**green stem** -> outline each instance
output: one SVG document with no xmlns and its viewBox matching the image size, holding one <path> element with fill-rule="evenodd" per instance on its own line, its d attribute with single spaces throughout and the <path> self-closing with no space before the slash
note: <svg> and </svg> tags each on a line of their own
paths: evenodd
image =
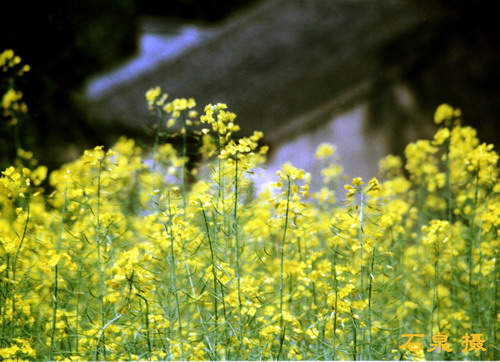
<svg viewBox="0 0 500 362">
<path fill-rule="evenodd" d="M 196 303 L 196 306 L 197 310 L 200 320 L 200 324 L 203 328 L 204 335 L 208 346 L 209 350 L 213 352 L 213 347 L 207 332 L 200 306 L 200 303 Z M 189 284 L 190 282 L 191 292 L 194 298 L 196 295 L 196 293 L 192 276 L 189 266 L 189 265 L 186 257 L 185 264 L 186 272 L 188 276 Z"/>
<path fill-rule="evenodd" d="M 333 337 L 333 360 L 336 360 L 336 347 L 337 331 L 337 327 L 338 305 L 338 283 L 336 267 L 336 253 L 335 255 L 333 269 L 334 280 L 335 284 L 334 290 L 335 290 L 334 314 Z"/>
<path fill-rule="evenodd" d="M 214 319 L 215 317 L 214 325 L 215 323 L 214 330 L 214 351 L 215 359 L 217 359 L 217 338 L 218 316 L 218 304 L 217 285 L 218 281 L 215 262 L 215 255 L 211 237 L 210 232 L 208 219 L 204 208 L 200 200 L 200 205 L 202 212 L 206 229 L 207 237 L 209 243 L 211 263 L 212 267 L 213 286 L 214 300 Z"/>
<path fill-rule="evenodd" d="M 193 298 L 195 297 L 196 293 L 193 280 L 191 271 L 189 266 L 187 254 L 186 249 L 184 244 L 183 246 L 184 264 L 188 278 Z M 195 303 L 200 320 L 201 326 L 203 327 L 205 339 L 210 351 L 213 351 L 213 347 L 207 332 L 205 324 L 199 303 Z M 183 204 L 183 220 L 186 221 L 186 208 L 187 204 Z"/>
<path fill-rule="evenodd" d="M 15 291 L 16 274 L 17 270 L 17 264 L 21 249 L 27 234 L 27 230 L 30 218 L 30 207 L 29 200 L 26 196 L 25 201 L 26 199 L 27 216 L 25 224 L 23 229 L 23 233 L 21 237 L 20 242 L 13 260 L 12 271 L 12 298 L 11 305 L 12 315 L 11 326 L 12 324 L 11 333 L 11 339 L 15 338 L 14 337 L 14 333 L 16 325 L 16 314 Z"/>
<path fill-rule="evenodd" d="M 353 361 L 356 361 L 357 359 L 357 328 L 353 312 L 351 307 L 350 314 L 353 327 L 353 347 L 352 351 Z"/>
<path fill-rule="evenodd" d="M 238 155 L 236 155 L 235 162 L 235 180 L 234 203 L 234 216 L 233 214 L 234 222 L 235 250 L 236 256 L 236 277 L 237 281 L 238 303 L 239 332 L 239 349 L 237 359 L 239 359 L 239 354 L 243 347 L 243 326 L 242 313 L 241 290 L 241 281 L 240 258 L 240 251 L 238 229 L 238 189 Z"/>
<path fill-rule="evenodd" d="M 287 199 L 285 215 L 285 222 L 282 237 L 280 249 L 280 341 L 279 350 L 277 355 L 276 360 L 279 360 L 282 349 L 285 336 L 284 324 L 283 311 L 283 305 L 284 283 L 284 262 L 285 244 L 289 218 L 289 212 L 291 188 L 291 182 L 288 177 L 287 186 Z"/>
<path fill-rule="evenodd" d="M 152 350 L 151 341 L 149 330 L 149 305 L 148 301 L 145 297 L 138 293 L 136 295 L 142 299 L 145 303 L 146 307 L 146 315 L 145 319 L 146 329 L 146 334 L 148 349 L 148 359 L 151 359 L 152 354 Z M 181 342 L 182 344 L 182 339 Z M 181 358 L 182 360 L 182 355 Z"/>
<path fill-rule="evenodd" d="M 54 275 L 53 298 L 52 323 L 51 335 L 50 340 L 51 340 L 50 351 L 50 359 L 53 360 L 53 353 L 55 334 L 57 316 L 58 302 L 58 264 L 56 264 L 54 268 Z M 64 220 L 66 211 L 67 201 L 67 191 L 68 187 L 66 183 L 64 194 L 64 201 L 61 213 L 61 220 L 57 245 L 57 254 L 59 254 L 61 249 L 63 231 L 64 229 Z"/>
<path fill-rule="evenodd" d="M 79 313 L 80 301 L 80 297 L 82 293 L 80 291 L 81 287 L 82 273 L 82 264 L 80 261 L 79 265 L 78 272 L 77 297 L 76 305 L 75 332 L 75 345 L 76 355 L 80 354 L 79 353 L 79 325 L 80 317 Z"/>
<path fill-rule="evenodd" d="M 368 297 L 368 322 L 369 344 L 368 351 L 369 355 L 367 359 L 372 360 L 372 345 L 373 341 L 372 336 L 372 321 L 371 317 L 372 311 L 372 290 L 374 275 L 373 277 L 374 265 L 375 255 L 376 249 L 374 248 L 373 247 L 372 254 L 370 272 L 369 282 Z"/>
<path fill-rule="evenodd" d="M 101 341 L 102 340 L 104 345 L 104 334 L 106 329 L 113 323 L 117 320 L 122 317 L 122 313 L 114 318 L 102 327 L 101 331 L 98 338 L 95 351 L 94 354 L 94 359 L 97 360 L 98 360 L 99 354 L 98 348 Z"/>
<path fill-rule="evenodd" d="M 474 294 L 473 281 L 474 259 L 473 255 L 475 235 L 475 219 L 479 195 L 479 164 L 475 176 L 475 184 L 474 205 L 470 220 L 470 235 L 468 243 L 468 282 L 469 302 L 470 310 L 469 310 L 471 321 L 471 328 L 474 330 L 476 322 L 477 313 L 476 312 L 476 299 Z"/>
<path fill-rule="evenodd" d="M 184 358 L 184 350 L 182 328 L 179 299 L 178 294 L 177 286 L 176 265 L 174 249 L 174 241 L 173 222 L 173 218 L 171 204 L 171 198 L 170 191 L 168 191 L 168 207 L 169 217 L 170 221 L 168 231 L 170 235 L 170 256 L 171 280 L 175 302 L 178 324 L 178 335 L 180 344 L 181 354 L 180 359 L 183 360 Z"/>
<path fill-rule="evenodd" d="M 185 164 L 183 168 L 182 186 L 183 212 L 183 220 L 186 221 L 187 197 L 187 181 L 185 176 L 186 168 Z M 193 298 L 196 294 L 194 284 L 187 257 L 186 252 L 185 245 L 183 245 L 183 255 L 185 260 L 184 264 L 190 285 Z M 210 341 L 208 334 L 206 330 L 205 324 L 199 303 L 196 303 L 196 307 L 200 318 L 201 325 L 204 330 L 205 339 L 209 348 L 209 350 L 213 350 L 213 347 Z M 183 135 L 182 157 L 185 157 L 187 153 L 187 140 L 185 135 Z M 184 112 L 183 114 L 183 124 L 186 128 L 186 120 Z"/>
<path fill-rule="evenodd" d="M 104 275 L 102 257 L 101 247 L 100 222 L 100 208 L 101 186 L 101 177 L 103 158 L 99 159 L 99 167 L 97 181 L 97 201 L 96 218 L 95 235 L 97 247 L 97 261 L 98 265 L 99 287 L 99 300 L 100 306 L 101 328 L 102 333 L 98 340 L 98 343 L 96 347 L 96 360 L 98 356 L 99 343 L 102 341 L 103 346 L 102 351 L 102 357 L 106 358 L 106 344 L 104 334 L 104 329 L 106 325 L 105 318 L 104 293 Z"/>
<path fill-rule="evenodd" d="M 493 276 L 494 280 L 494 289 L 493 302 L 491 305 L 491 309 L 489 321 L 489 340 L 492 340 L 491 346 L 495 346 L 493 349 L 493 353 L 490 360 L 499 360 L 499 350 L 496 346 L 497 346 L 496 340 L 497 336 L 497 325 L 496 327 L 497 320 L 497 316 L 499 312 L 498 295 L 498 282 L 500 279 L 500 250 L 497 249 L 495 264 L 495 268 Z"/>
<path fill-rule="evenodd" d="M 218 182 L 217 180 L 218 187 L 216 209 L 218 208 L 220 202 L 222 210 L 217 210 L 218 214 L 222 215 L 222 224 L 217 223 L 217 231 L 214 236 L 217 240 L 220 228 L 229 235 L 229 231 L 227 229 L 227 224 L 225 208 L 225 195 L 224 170 L 224 163 L 222 159 L 218 157 Z M 222 144 L 221 140 L 222 136 L 218 133 L 217 142 L 217 153 L 220 155 Z M 227 254 L 231 249 L 229 246 L 229 238 L 225 239 L 226 244 L 224 248 L 226 260 L 228 255 Z"/>
<path fill-rule="evenodd" d="M 360 249 L 360 297 L 363 302 L 365 296 L 364 285 L 364 279 L 365 267 L 363 259 L 363 251 L 364 246 L 363 233 L 363 228 L 364 214 L 363 210 L 364 206 L 364 194 L 361 190 L 360 194 L 359 213 L 359 227 L 358 234 Z M 364 357 L 365 341 L 365 337 L 366 331 L 363 326 L 361 338 L 362 338 L 361 351 L 360 355 L 362 359 Z M 363 309 L 363 318 L 366 312 Z"/>
<path fill-rule="evenodd" d="M 1 306 L 2 312 L 2 326 L 1 339 L 4 340 L 5 338 L 5 332 L 7 323 L 6 318 L 7 307 L 8 297 L 10 292 L 9 288 L 9 284 L 8 282 L 5 286 L 5 293 L 2 293 L 3 298 L 3 302 Z M 8 253 L 6 256 L 6 260 L 5 265 L 9 266 L 10 264 L 10 257 Z M 5 276 L 8 280 L 9 278 L 9 268 L 6 268 L 5 272 Z"/>
<path fill-rule="evenodd" d="M 434 334 L 434 321 L 435 319 L 438 328 L 438 332 L 440 331 L 439 320 L 439 296 L 438 292 L 439 276 L 439 246 L 437 238 L 434 242 L 434 252 L 435 256 L 434 267 L 434 277 L 433 296 L 433 300 L 431 320 L 431 334 Z M 434 319 L 434 312 L 436 313 L 436 317 Z"/>
<path fill-rule="evenodd" d="M 182 116 L 182 129 L 184 130 L 182 133 L 182 157 L 183 161 L 182 174 L 182 189 L 183 207 L 185 211 L 187 204 L 187 157 L 187 144 L 186 115 L 184 110 Z"/>
</svg>

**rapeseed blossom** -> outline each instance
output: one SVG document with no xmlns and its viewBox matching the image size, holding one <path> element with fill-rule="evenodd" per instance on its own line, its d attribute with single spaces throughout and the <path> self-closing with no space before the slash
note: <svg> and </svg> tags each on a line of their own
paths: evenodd
<svg viewBox="0 0 500 362">
<path fill-rule="evenodd" d="M 459 125 L 460 112 L 447 105 L 437 109 L 435 121 L 440 126 L 433 140 L 421 140 L 407 146 L 404 159 L 390 155 L 380 162 L 380 177 L 364 180 L 356 176 L 345 184 L 345 194 L 336 188 L 344 182 L 341 167 L 336 163 L 334 145 L 319 145 L 316 155 L 322 175 L 312 175 L 290 164 L 283 164 L 269 188 L 256 193 L 251 174 L 265 162 L 266 147 L 262 145 L 263 134 L 258 131 L 246 137 L 236 137 L 239 128 L 235 114 L 224 104 L 207 105 L 199 118 L 192 99 L 168 99 L 158 87 L 146 92 L 146 105 L 159 117 L 153 150 L 144 150 L 131 139 L 122 138 L 109 150 L 99 146 L 84 152 L 81 157 L 49 174 L 45 167 L 37 165 L 29 151 L 18 150 L 18 161 L 0 173 L 0 353 L 4 359 L 99 360 L 147 360 L 378 359 L 435 358 L 428 350 L 430 337 L 439 333 L 453 337 L 469 333 L 484 335 L 486 350 L 464 355 L 457 348 L 442 357 L 457 359 L 471 358 L 494 359 L 499 337 L 496 303 L 499 276 L 500 194 L 498 155 L 492 146 L 480 143 L 473 128 Z M 184 149 L 187 133 L 199 136 L 201 164 L 190 165 L 190 154 Z M 402 334 L 425 334 L 423 351 L 401 350 Z M 181 139 L 181 150 L 164 141 L 169 124 Z M 315 177 L 322 177 L 321 189 L 309 196 L 309 186 Z"/>
<path fill-rule="evenodd" d="M 11 126 L 17 125 L 19 118 L 28 112 L 28 108 L 26 103 L 22 101 L 23 93 L 19 90 L 15 88 L 13 80 L 17 77 L 24 75 L 26 72 L 30 71 L 30 66 L 26 64 L 21 66 L 22 60 L 17 54 L 16 56 L 12 49 L 8 49 L 0 53 L 0 68 L 3 74 L 4 73 L 11 76 L 11 82 L 6 82 L 7 88 L 4 94 L 0 94 L 0 116 L 7 118 L 7 124 Z M 3 84 L 2 86 L 2 92 L 3 90 Z"/>
</svg>

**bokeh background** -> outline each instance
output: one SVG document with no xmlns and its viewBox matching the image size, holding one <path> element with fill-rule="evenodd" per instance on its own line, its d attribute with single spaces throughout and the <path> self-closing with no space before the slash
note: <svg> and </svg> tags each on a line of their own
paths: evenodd
<svg viewBox="0 0 500 362">
<path fill-rule="evenodd" d="M 317 143 L 331 140 L 344 149 L 346 164 L 357 164 L 348 171 L 368 176 L 373 172 L 378 157 L 388 152 L 402 154 L 406 142 L 433 134 L 432 115 L 437 105 L 446 102 L 462 109 L 464 122 L 477 128 L 481 141 L 499 144 L 500 50 L 497 6 L 494 1 L 478 0 L 393 1 L 363 0 L 135 0 L 37 1 L 13 2 L 3 7 L 0 25 L 0 49 L 12 48 L 31 68 L 31 72 L 17 81 L 31 112 L 22 123 L 23 148 L 33 150 L 42 163 L 54 168 L 78 156 L 83 149 L 99 145 L 111 146 L 121 134 L 134 137 L 147 144 L 149 139 L 147 129 L 152 121 L 142 97 L 146 89 L 158 85 L 174 97 L 196 97 L 200 110 L 206 102 L 226 102 L 239 117 L 243 134 L 262 129 L 271 148 L 271 164 L 293 157 L 303 168 Z M 11 131 L 2 124 L 0 134 L 2 167 L 13 160 Z M 298 154 L 305 154 L 302 166 Z"/>
</svg>

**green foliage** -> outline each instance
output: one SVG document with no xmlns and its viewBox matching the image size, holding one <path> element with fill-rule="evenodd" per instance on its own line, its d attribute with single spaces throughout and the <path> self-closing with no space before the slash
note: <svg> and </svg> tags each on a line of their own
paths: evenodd
<svg viewBox="0 0 500 362">
<path fill-rule="evenodd" d="M 133 140 L 124 138 L 108 151 L 99 146 L 84 152 L 83 156 L 48 175 L 45 166 L 36 167 L 29 152 L 20 152 L 15 165 L 4 170 L 0 179 L 0 352 L 4 359 L 107 360 L 277 359 L 304 360 L 435 358 L 437 352 L 441 359 L 497 359 L 498 342 L 498 307 L 500 200 L 498 157 L 490 145 L 480 144 L 472 128 L 459 126 L 459 112 L 447 105 L 439 107 L 434 120 L 441 126 L 433 140 L 416 141 L 406 148 L 406 162 L 392 155 L 380 162 L 385 181 L 353 179 L 342 196 L 336 193 L 341 171 L 334 161 L 334 146 L 319 146 L 316 156 L 323 166 L 323 188 L 310 195 L 309 184 L 313 176 L 286 163 L 273 184 L 256 193 L 254 179 L 265 160 L 267 148 L 259 146 L 260 131 L 247 138 L 234 138 L 239 128 L 225 104 L 207 105 L 201 118 L 193 111 L 194 99 L 169 100 L 157 87 L 146 94 L 147 105 L 159 117 L 158 136 L 151 152 L 142 151 Z M 196 169 L 188 170 L 185 146 L 178 152 L 160 136 L 171 126 L 183 141 L 190 126 L 201 137 L 203 161 Z M 46 176 L 54 191 L 48 195 L 41 186 Z M 197 180 L 188 184 L 188 172 Z"/>
</svg>

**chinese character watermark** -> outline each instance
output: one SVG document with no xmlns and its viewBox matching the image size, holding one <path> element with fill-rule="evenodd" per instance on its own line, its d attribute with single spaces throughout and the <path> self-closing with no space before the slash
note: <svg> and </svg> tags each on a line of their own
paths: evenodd
<svg viewBox="0 0 500 362">
<path fill-rule="evenodd" d="M 484 345 L 486 341 L 483 336 L 483 334 L 471 334 L 467 333 L 462 336 L 462 343 L 465 347 L 461 350 L 464 354 L 472 351 L 486 351 Z M 441 354 L 443 351 L 452 352 L 453 349 L 448 341 L 448 335 L 439 333 L 432 336 L 432 343 L 430 343 L 430 347 L 425 350 L 428 352 L 434 351 Z M 408 338 L 405 343 L 400 346 L 401 349 L 405 349 L 412 352 L 418 352 L 424 349 L 423 343 L 413 338 L 423 338 L 425 334 L 402 334 L 402 338 Z"/>
<path fill-rule="evenodd" d="M 467 332 L 462 338 L 462 342 L 464 345 L 464 349 L 461 351 L 465 353 L 471 351 L 487 351 L 484 347 L 485 339 L 482 339 L 482 334 L 473 334 L 469 335 Z"/>
</svg>

